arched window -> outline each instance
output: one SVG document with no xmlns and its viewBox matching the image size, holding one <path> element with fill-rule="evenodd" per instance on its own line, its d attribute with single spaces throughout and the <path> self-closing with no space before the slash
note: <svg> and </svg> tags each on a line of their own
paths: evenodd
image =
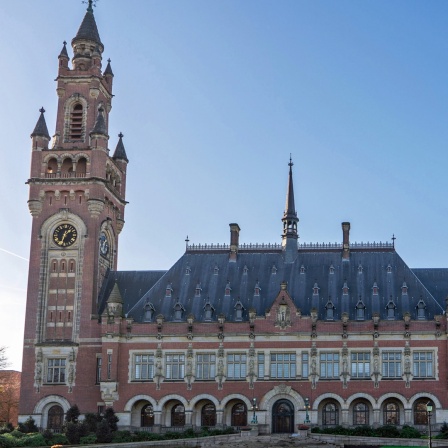
<svg viewBox="0 0 448 448">
<path fill-rule="evenodd" d="M 148 404 L 144 406 L 143 407 L 141 411 L 141 427 L 152 427 L 154 424 L 154 413 L 152 404 Z"/>
<path fill-rule="evenodd" d="M 247 409 L 245 404 L 243 403 L 237 403 L 232 407 L 231 422 L 231 426 L 235 426 L 237 427 L 246 426 L 247 424 Z"/>
<path fill-rule="evenodd" d="M 54 430 L 61 430 L 63 425 L 64 419 L 64 412 L 61 406 L 59 405 L 53 405 L 48 411 L 48 418 L 47 429 Z"/>
<path fill-rule="evenodd" d="M 394 320 L 395 318 L 395 312 L 396 306 L 393 300 L 392 301 L 392 297 L 390 297 L 389 301 L 386 307 L 387 313 L 387 319 L 390 320 Z"/>
<path fill-rule="evenodd" d="M 325 306 L 326 312 L 326 320 L 334 320 L 334 311 L 335 307 L 333 303 L 330 298 L 329 298 Z"/>
<path fill-rule="evenodd" d="M 56 177 L 58 168 L 58 164 L 56 158 L 52 158 L 48 160 L 47 164 L 46 173 L 46 177 L 48 178 L 52 178 Z"/>
<path fill-rule="evenodd" d="M 420 399 L 415 403 L 414 408 L 414 425 L 427 425 L 428 423 L 427 406 L 428 404 L 432 406 L 433 406 L 433 411 L 435 408 L 433 402 L 430 401 L 432 400 L 424 399 Z M 434 419 L 431 423 L 435 423 Z"/>
<path fill-rule="evenodd" d="M 426 306 L 425 302 L 421 299 L 420 299 L 417 305 L 417 319 L 420 320 L 425 320 L 426 318 Z"/>
<path fill-rule="evenodd" d="M 175 426 L 176 427 L 181 426 L 185 426 L 185 410 L 184 406 L 179 403 L 179 404 L 173 406 L 172 410 L 171 411 L 171 426 Z"/>
<path fill-rule="evenodd" d="M 204 307 L 204 320 L 207 321 L 211 321 L 212 319 L 213 314 L 215 310 L 213 306 L 209 303 L 211 302 L 207 302 Z"/>
<path fill-rule="evenodd" d="M 353 425 L 357 426 L 364 425 L 369 425 L 369 410 L 367 404 L 365 403 L 360 402 L 360 403 L 355 404 L 353 408 Z"/>
<path fill-rule="evenodd" d="M 68 177 L 72 176 L 73 172 L 73 162 L 71 158 L 65 158 L 62 164 L 61 169 L 61 176 L 64 177 Z"/>
<path fill-rule="evenodd" d="M 148 302 L 144 305 L 144 321 L 147 322 L 151 322 L 155 312 L 155 309 L 152 303 Z"/>
<path fill-rule="evenodd" d="M 70 140 L 81 140 L 83 132 L 82 133 L 83 117 L 83 107 L 81 103 L 76 103 L 73 107 L 70 116 Z"/>
<path fill-rule="evenodd" d="M 366 307 L 360 297 L 356 305 L 356 320 L 365 320 L 365 311 Z"/>
<path fill-rule="evenodd" d="M 234 308 L 235 312 L 235 321 L 242 321 L 244 308 L 241 302 L 238 300 L 236 303 Z"/>
<path fill-rule="evenodd" d="M 383 424 L 386 425 L 399 425 L 400 423 L 400 416 L 399 407 L 397 403 L 392 401 L 388 401 L 384 406 L 383 411 L 384 416 L 383 419 L 384 420 Z"/>
<path fill-rule="evenodd" d="M 87 162 L 86 158 L 82 157 L 78 160 L 76 167 L 76 176 L 79 177 L 85 177 L 87 169 Z"/>
<path fill-rule="evenodd" d="M 338 406 L 334 403 L 328 403 L 324 405 L 322 412 L 322 424 L 325 426 L 329 426 L 338 425 L 339 423 L 339 413 Z"/>
<path fill-rule="evenodd" d="M 216 424 L 216 410 L 214 405 L 210 403 L 211 404 L 208 404 L 204 405 L 201 411 L 201 426 L 206 427 L 215 426 Z"/>
</svg>

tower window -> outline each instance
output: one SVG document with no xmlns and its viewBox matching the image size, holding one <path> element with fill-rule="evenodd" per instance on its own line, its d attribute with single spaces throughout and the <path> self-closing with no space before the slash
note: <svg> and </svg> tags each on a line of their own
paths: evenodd
<svg viewBox="0 0 448 448">
<path fill-rule="evenodd" d="M 74 106 L 70 115 L 70 140 L 81 140 L 82 138 L 83 111 L 83 106 L 77 102 Z"/>
</svg>

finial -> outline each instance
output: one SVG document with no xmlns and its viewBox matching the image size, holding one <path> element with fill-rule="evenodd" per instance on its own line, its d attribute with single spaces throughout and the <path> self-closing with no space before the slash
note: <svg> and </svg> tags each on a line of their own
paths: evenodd
<svg viewBox="0 0 448 448">
<path fill-rule="evenodd" d="M 393 248 L 395 243 L 396 238 L 394 234 L 393 233 L 392 239 L 391 237 L 393 244 Z"/>
<path fill-rule="evenodd" d="M 41 114 L 45 113 L 45 109 L 42 107 L 43 108 L 39 109 L 39 112 L 43 113 Z"/>
<path fill-rule="evenodd" d="M 292 159 L 292 155 L 290 152 L 290 160 L 288 166 L 292 167 L 293 165 Z"/>
<path fill-rule="evenodd" d="M 107 61 L 109 64 L 111 61 L 111 59 L 109 57 Z"/>
<path fill-rule="evenodd" d="M 95 6 L 96 8 L 96 2 L 100 0 L 83 0 L 82 3 L 87 4 L 88 4 L 87 12 L 93 13 L 93 9 L 92 6 Z"/>
<path fill-rule="evenodd" d="M 118 135 L 118 136 L 120 139 L 124 137 L 124 135 L 121 131 Z"/>
<path fill-rule="evenodd" d="M 66 46 L 67 44 L 67 43 L 64 39 L 63 45 Z"/>
</svg>

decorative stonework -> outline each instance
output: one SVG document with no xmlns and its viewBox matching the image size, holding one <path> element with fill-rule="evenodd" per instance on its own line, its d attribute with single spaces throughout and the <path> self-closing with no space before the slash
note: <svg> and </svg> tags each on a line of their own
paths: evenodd
<svg viewBox="0 0 448 448">
<path fill-rule="evenodd" d="M 118 389 L 118 383 L 113 381 L 108 381 L 110 382 L 100 382 L 101 397 L 107 407 L 113 407 L 113 402 L 119 400 Z"/>
<path fill-rule="evenodd" d="M 42 202 L 39 200 L 29 200 L 28 203 L 29 210 L 31 215 L 34 217 L 38 217 L 40 214 L 42 210 L 43 206 Z"/>
<path fill-rule="evenodd" d="M 88 202 L 88 209 L 92 218 L 98 218 L 101 213 L 103 212 L 104 208 L 104 202 L 100 200 L 94 199 L 90 199 L 86 202 Z"/>
<path fill-rule="evenodd" d="M 120 234 L 124 226 L 125 222 L 123 219 L 119 218 L 118 217 L 116 221 L 117 225 L 117 230 L 118 234 Z"/>
</svg>

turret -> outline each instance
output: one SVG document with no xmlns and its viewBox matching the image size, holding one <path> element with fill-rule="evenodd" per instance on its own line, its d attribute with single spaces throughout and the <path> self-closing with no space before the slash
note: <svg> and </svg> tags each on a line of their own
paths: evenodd
<svg viewBox="0 0 448 448">
<path fill-rule="evenodd" d="M 63 43 L 63 47 L 58 57 L 59 61 L 59 70 L 64 69 L 69 69 L 68 65 L 69 59 L 69 58 L 66 46 L 67 42 L 65 40 Z"/>
<path fill-rule="evenodd" d="M 292 160 L 290 157 L 289 168 L 289 173 L 286 198 L 285 211 L 282 220 L 283 224 L 282 245 L 285 256 L 285 262 L 293 262 L 296 258 L 298 249 L 297 244 L 298 237 L 297 226 L 299 220 L 295 208 L 294 194 L 292 172 L 292 167 L 293 165 Z"/>
<path fill-rule="evenodd" d="M 95 149 L 102 149 L 107 152 L 107 144 L 109 137 L 107 132 L 107 128 L 104 116 L 104 110 L 101 106 L 98 110 L 98 112 L 94 127 L 90 133 L 90 146 Z"/>
<path fill-rule="evenodd" d="M 32 139 L 32 149 L 38 151 L 48 149 L 48 145 L 50 138 L 44 115 L 45 110 L 43 107 L 38 111 L 40 111 L 40 115 L 35 127 L 33 131 L 30 136 Z"/>
</svg>

